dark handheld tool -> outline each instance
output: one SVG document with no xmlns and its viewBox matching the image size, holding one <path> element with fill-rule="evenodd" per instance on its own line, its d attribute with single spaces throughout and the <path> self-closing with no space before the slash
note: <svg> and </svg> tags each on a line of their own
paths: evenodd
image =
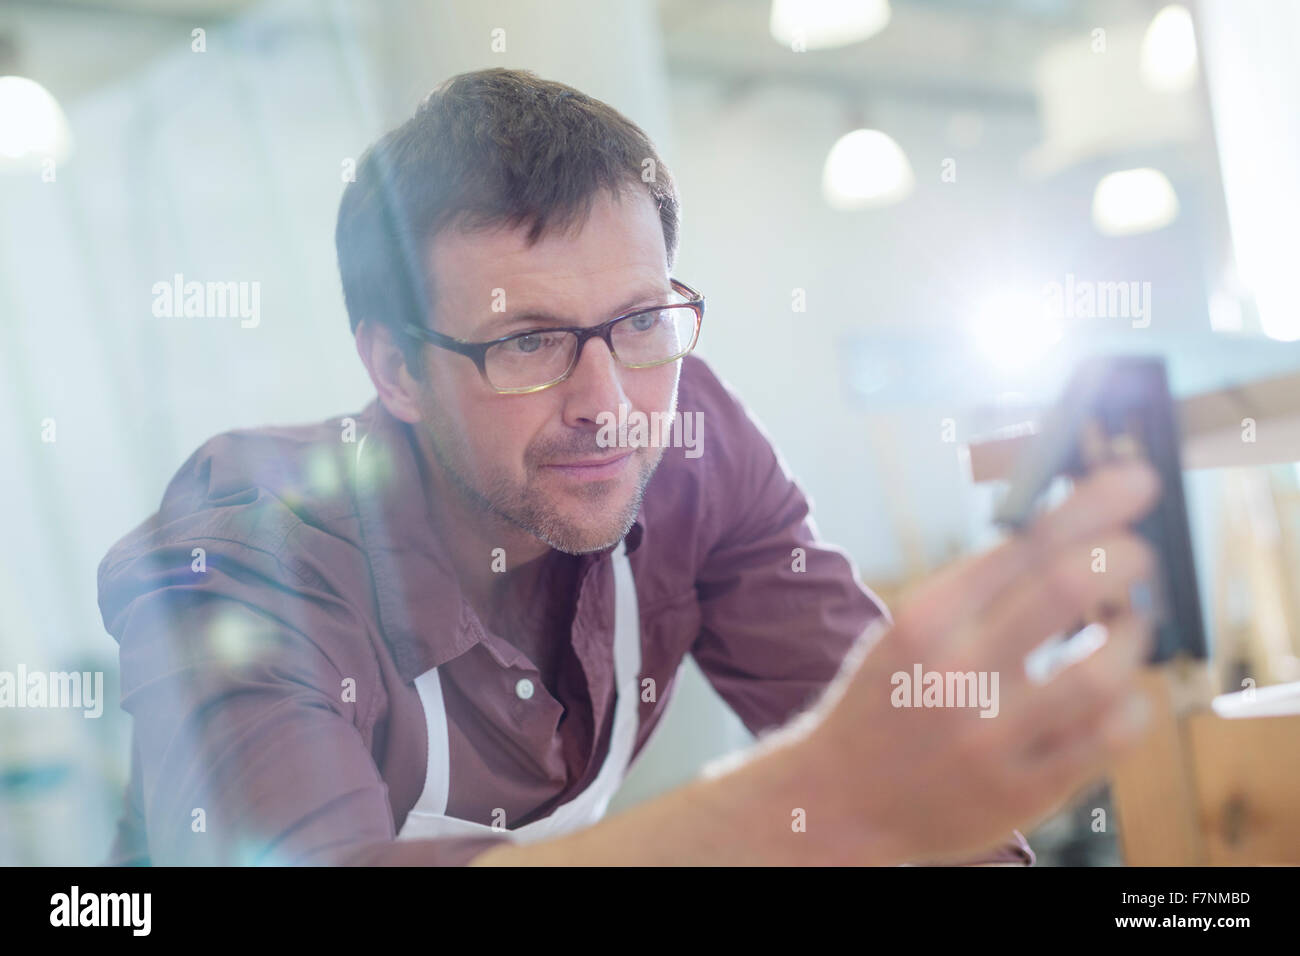
<svg viewBox="0 0 1300 956">
<path fill-rule="evenodd" d="M 1156 634 L 1151 662 L 1162 662 L 1180 655 L 1205 658 L 1206 645 L 1184 496 L 1177 424 L 1163 361 L 1159 358 L 1126 356 L 1088 359 L 1078 368 L 1055 409 L 1045 418 L 1035 440 L 1013 470 L 1010 489 L 994 517 L 999 524 L 1017 530 L 1029 524 L 1048 485 L 1058 476 L 1079 477 L 1105 461 L 1140 456 L 1148 460 L 1160 476 L 1161 497 L 1151 512 L 1137 523 L 1134 530 L 1149 542 L 1160 560 L 1149 598 Z M 1145 599 L 1134 594 L 1135 605 Z"/>
</svg>

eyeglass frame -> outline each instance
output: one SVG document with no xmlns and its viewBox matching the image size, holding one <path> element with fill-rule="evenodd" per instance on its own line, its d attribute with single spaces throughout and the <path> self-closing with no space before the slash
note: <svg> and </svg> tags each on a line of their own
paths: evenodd
<svg viewBox="0 0 1300 956">
<path fill-rule="evenodd" d="M 590 339 L 600 337 L 612 354 L 625 368 L 636 369 L 658 367 L 681 359 L 694 350 L 702 327 L 705 299 L 699 292 L 671 276 L 669 280 L 675 292 L 687 297 L 688 301 L 644 307 L 627 312 L 592 327 L 545 327 L 514 332 L 490 341 L 471 342 L 449 336 L 424 326 L 408 322 L 404 324 L 405 332 L 431 345 L 466 356 L 474 362 L 484 382 L 498 394 L 530 394 L 558 385 L 569 378 L 579 363 L 584 346 Z M 486 369 L 486 355 L 491 348 L 516 338 L 546 333 L 567 333 L 576 334 L 578 343 L 569 367 L 560 377 L 541 385 L 522 388 L 501 389 L 488 380 Z M 652 363 L 636 364 L 627 363 L 618 357 L 612 341 L 612 327 L 621 321 L 644 314 L 680 307 L 691 307 L 695 315 L 695 327 L 689 346 L 677 356 Z"/>
</svg>

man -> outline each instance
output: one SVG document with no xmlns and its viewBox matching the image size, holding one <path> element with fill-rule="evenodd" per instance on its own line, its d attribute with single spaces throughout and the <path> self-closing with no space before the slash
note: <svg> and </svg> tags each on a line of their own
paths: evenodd
<svg viewBox="0 0 1300 956">
<path fill-rule="evenodd" d="M 1102 473 L 1023 538 L 936 576 L 892 622 L 843 553 L 817 540 L 805 498 L 738 399 L 691 352 L 702 326 L 703 297 L 670 275 L 678 240 L 678 202 L 670 175 L 641 130 L 602 103 L 525 72 L 495 69 L 453 77 L 368 152 L 342 200 L 336 237 L 344 291 L 357 348 L 378 393 L 363 413 L 310 426 L 229 432 L 209 441 L 179 470 L 156 515 L 111 550 L 100 567 L 100 609 L 121 650 L 123 705 L 135 718 L 132 781 L 112 860 L 165 863 L 784 863 L 1033 862 L 1019 832 L 1093 777 L 1135 734 L 1133 683 L 1148 628 L 1130 615 L 1112 619 L 1106 646 L 1041 687 L 1025 678 L 1024 654 L 1148 572 L 1150 556 L 1124 526 L 1152 504 L 1155 480 L 1137 467 Z M 751 730 L 763 736 L 754 750 L 669 794 L 603 820 L 610 796 L 657 726 L 687 652 Z M 1001 674 L 997 719 L 968 708 L 897 708 L 891 674 L 925 670 Z M 610 424 L 658 414 L 678 439 L 695 422 L 696 447 Z M 1091 548 L 1107 547 L 1109 573 L 1089 573 Z"/>
</svg>

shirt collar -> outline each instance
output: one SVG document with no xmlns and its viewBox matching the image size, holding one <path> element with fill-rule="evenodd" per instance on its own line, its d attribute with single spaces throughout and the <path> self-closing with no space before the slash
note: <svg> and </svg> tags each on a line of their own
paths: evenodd
<svg viewBox="0 0 1300 956">
<path fill-rule="evenodd" d="M 411 426 L 393 417 L 376 397 L 358 417 L 360 437 L 352 463 L 352 487 L 357 506 L 363 546 L 371 568 L 380 626 L 391 648 L 399 674 L 406 682 L 459 656 L 484 639 L 476 613 L 462 595 L 453 566 L 436 533 L 430 517 L 425 488 L 420 476 L 417 448 Z M 591 566 L 608 560 L 618 544 L 581 556 L 578 581 L 584 580 Z M 638 548 L 644 535 L 643 509 L 637 516 L 625 539 L 629 555 Z"/>
</svg>

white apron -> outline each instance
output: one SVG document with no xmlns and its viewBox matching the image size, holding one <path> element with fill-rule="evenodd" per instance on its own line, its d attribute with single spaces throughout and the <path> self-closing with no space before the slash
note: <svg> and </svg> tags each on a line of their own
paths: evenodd
<svg viewBox="0 0 1300 956">
<path fill-rule="evenodd" d="M 449 787 L 449 746 L 447 721 L 438 668 L 429 669 L 414 680 L 425 712 L 428 740 L 426 779 L 422 793 L 398 834 L 399 839 L 494 835 L 508 837 L 522 843 L 552 838 L 590 826 L 602 819 L 611 798 L 623 781 L 633 750 L 638 727 L 639 676 L 641 657 L 638 604 L 625 539 L 612 554 L 615 583 L 615 618 L 614 651 L 616 698 L 609 750 L 595 780 L 586 789 L 555 809 L 549 816 L 515 829 L 503 829 L 446 815 Z"/>
</svg>

